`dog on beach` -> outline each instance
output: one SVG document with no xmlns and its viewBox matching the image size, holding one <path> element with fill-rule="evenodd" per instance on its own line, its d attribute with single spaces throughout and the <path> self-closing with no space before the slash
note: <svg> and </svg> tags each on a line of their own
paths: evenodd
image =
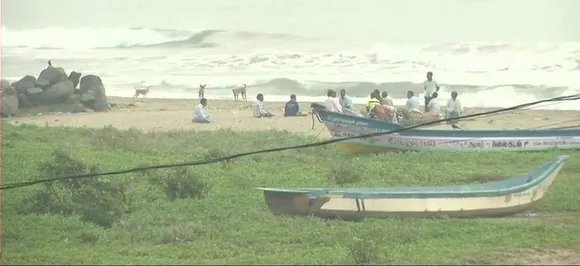
<svg viewBox="0 0 580 266">
<path fill-rule="evenodd" d="M 207 84 L 200 84 L 199 87 L 198 95 L 199 99 L 205 98 L 204 93 L 205 93 L 205 89 Z"/>
<path fill-rule="evenodd" d="M 232 90 L 234 96 L 234 100 L 238 100 L 239 99 L 239 95 L 241 95 L 244 100 L 246 100 L 246 84 L 243 84 L 243 86 L 239 88 L 235 89 Z"/>
<path fill-rule="evenodd" d="M 133 98 L 136 99 L 141 95 L 142 95 L 143 100 L 150 91 L 150 88 L 153 86 L 141 87 L 136 87 L 138 86 L 134 87 L 135 91 Z"/>
</svg>

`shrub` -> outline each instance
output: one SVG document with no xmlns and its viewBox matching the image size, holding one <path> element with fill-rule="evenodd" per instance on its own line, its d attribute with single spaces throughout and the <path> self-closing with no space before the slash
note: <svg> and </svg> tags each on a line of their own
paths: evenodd
<svg viewBox="0 0 580 266">
<path fill-rule="evenodd" d="M 35 191 L 25 204 L 25 208 L 22 209 L 21 213 L 35 213 L 39 214 L 52 213 L 62 214 L 66 216 L 79 215 L 83 221 L 92 223 L 107 228 L 111 227 L 113 223 L 119 220 L 129 209 L 129 203 L 125 195 L 126 188 L 120 184 L 111 182 L 102 178 L 88 177 L 90 178 L 66 179 L 59 180 L 52 182 L 44 183 L 44 187 Z M 86 174 L 99 172 L 97 166 L 88 166 L 78 159 L 63 151 L 55 151 L 51 160 L 41 164 L 39 172 L 46 176 L 58 177 L 75 174 Z"/>
<path fill-rule="evenodd" d="M 173 199 L 193 198 L 197 199 L 206 197 L 209 193 L 212 185 L 202 179 L 204 178 L 197 173 L 185 167 L 179 167 L 166 170 L 156 170 L 155 172 L 147 173 L 153 183 L 158 185 L 162 185 L 168 198 Z"/>
<path fill-rule="evenodd" d="M 332 167 L 329 171 L 327 179 L 330 183 L 334 183 L 338 185 L 342 185 L 355 183 L 359 182 L 363 179 L 364 173 L 364 167 L 357 157 L 356 159 L 346 160 L 338 160 Z"/>
</svg>

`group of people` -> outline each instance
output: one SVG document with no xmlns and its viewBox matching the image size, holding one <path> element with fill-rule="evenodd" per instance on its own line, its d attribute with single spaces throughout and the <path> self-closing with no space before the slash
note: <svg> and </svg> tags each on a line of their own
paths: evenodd
<svg viewBox="0 0 580 266">
<path fill-rule="evenodd" d="M 352 100 L 347 94 L 345 89 L 340 90 L 339 95 L 333 90 L 327 90 L 327 98 L 323 103 L 326 109 L 331 111 L 344 113 L 352 115 L 361 115 L 376 119 L 391 121 L 395 119 L 410 119 L 412 113 L 420 113 L 423 117 L 428 116 L 434 119 L 438 119 L 442 117 L 449 118 L 459 117 L 462 112 L 462 107 L 456 91 L 451 92 L 451 97 L 448 101 L 446 107 L 442 112 L 440 104 L 438 100 L 439 86 L 437 82 L 433 79 L 433 72 L 428 72 L 423 86 L 424 92 L 424 108 L 422 112 L 420 106 L 420 102 L 413 91 L 408 91 L 405 107 L 397 109 L 394 105 L 393 100 L 386 91 L 374 90 L 370 95 L 370 99 L 367 103 L 364 110 L 360 112 L 356 111 Z M 260 93 L 256 96 L 256 100 L 253 105 L 253 117 L 258 118 L 263 118 L 272 117 L 275 115 L 264 108 L 264 95 Z M 206 111 L 207 103 L 207 99 L 201 98 L 199 105 L 195 108 L 193 122 L 196 123 L 209 123 L 212 121 Z M 296 95 L 292 94 L 289 101 L 284 105 L 284 116 L 300 116 L 307 115 L 300 111 L 300 106 L 296 99 Z"/>
<path fill-rule="evenodd" d="M 207 112 L 207 98 L 202 98 L 199 103 L 196 107 L 194 111 L 194 116 L 192 120 L 193 123 L 209 123 L 213 122 Z M 256 95 L 256 100 L 253 104 L 253 117 L 258 118 L 265 118 L 272 117 L 275 115 L 264 108 L 264 95 L 261 93 Z M 285 104 L 284 111 L 284 116 L 303 116 L 307 114 L 301 112 L 299 104 L 296 99 L 296 95 L 292 94 L 289 101 Z"/>
<path fill-rule="evenodd" d="M 451 97 L 448 101 L 443 113 L 438 99 L 439 87 L 438 83 L 433 78 L 433 72 L 428 72 L 423 86 L 424 92 L 424 108 L 422 112 L 420 106 L 421 104 L 413 91 L 408 91 L 405 107 L 397 109 L 394 105 L 393 100 L 386 91 L 381 92 L 375 89 L 370 95 L 370 99 L 360 114 L 372 118 L 390 121 L 402 119 L 404 120 L 411 119 L 411 113 L 418 113 L 424 117 L 431 117 L 431 119 L 439 119 L 442 117 L 449 118 L 460 117 L 462 110 L 462 106 L 458 98 L 458 94 L 455 90 L 451 93 Z M 331 111 L 360 115 L 354 108 L 351 98 L 346 95 L 346 90 L 342 89 L 338 98 L 336 92 L 332 90 L 327 90 L 327 98 L 323 104 L 325 108 Z"/>
</svg>

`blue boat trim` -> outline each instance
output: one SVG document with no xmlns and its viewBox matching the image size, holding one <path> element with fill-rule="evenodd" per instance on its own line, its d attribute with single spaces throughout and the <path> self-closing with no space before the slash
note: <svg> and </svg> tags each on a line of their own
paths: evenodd
<svg viewBox="0 0 580 266">
<path fill-rule="evenodd" d="M 359 205 L 358 200 L 384 198 L 454 198 L 477 197 L 488 197 L 503 196 L 522 192 L 541 183 L 568 160 L 569 156 L 562 155 L 557 157 L 548 163 L 538 168 L 526 175 L 511 178 L 501 181 L 491 182 L 480 184 L 433 187 L 406 187 L 384 188 L 297 188 L 293 189 L 275 188 L 256 188 L 264 191 L 293 193 L 302 194 L 308 194 L 310 198 L 327 197 L 329 193 L 336 194 L 342 194 L 342 198 L 348 198 L 357 199 L 357 209 Z M 364 201 L 361 206 L 364 210 Z"/>
<path fill-rule="evenodd" d="M 526 130 L 449 130 L 427 129 L 412 129 L 398 133 L 402 136 L 430 137 L 469 138 L 478 138 L 483 137 L 487 138 L 512 137 L 580 137 L 580 129 L 548 129 Z M 316 110 L 321 120 L 323 121 L 341 124 L 341 122 L 335 122 L 330 118 L 335 118 L 348 121 L 352 121 L 359 124 L 365 124 L 360 129 L 370 129 L 376 131 L 390 131 L 404 128 L 403 126 L 396 124 L 364 117 L 358 117 L 340 113 L 324 110 Z"/>
</svg>

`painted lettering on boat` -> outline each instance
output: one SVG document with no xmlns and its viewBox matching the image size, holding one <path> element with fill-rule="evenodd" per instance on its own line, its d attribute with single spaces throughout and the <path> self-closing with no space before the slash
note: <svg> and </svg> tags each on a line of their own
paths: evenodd
<svg viewBox="0 0 580 266">
<path fill-rule="evenodd" d="M 532 144 L 535 146 L 552 146 L 563 145 L 567 145 L 571 143 L 569 141 L 561 140 L 551 140 L 549 141 L 534 141 Z"/>
<path fill-rule="evenodd" d="M 369 125 L 368 122 L 364 121 L 339 117 L 332 116 L 328 116 L 328 120 L 333 121 L 331 122 L 338 123 L 352 125 L 363 127 L 365 127 Z"/>
<path fill-rule="evenodd" d="M 390 137 L 387 139 L 387 143 L 395 145 L 399 145 L 409 147 L 435 147 L 436 145 L 436 141 L 427 139 L 405 139 Z"/>
<path fill-rule="evenodd" d="M 465 141 L 461 147 L 476 148 L 483 148 L 485 147 L 485 143 L 482 141 Z"/>
<path fill-rule="evenodd" d="M 529 142 L 527 141 L 523 142 L 520 140 L 516 140 L 512 141 L 493 141 L 492 144 L 492 148 L 518 148 L 525 147 Z"/>
</svg>

